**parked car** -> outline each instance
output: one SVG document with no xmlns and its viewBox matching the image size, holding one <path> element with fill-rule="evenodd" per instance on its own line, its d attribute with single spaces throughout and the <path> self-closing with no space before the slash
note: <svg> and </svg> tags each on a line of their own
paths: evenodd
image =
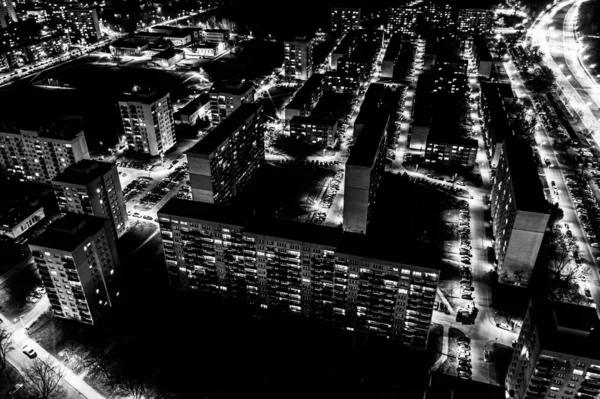
<svg viewBox="0 0 600 399">
<path fill-rule="evenodd" d="M 491 360 L 491 352 L 489 350 L 485 350 L 483 354 L 484 355 L 484 359 L 486 362 L 490 362 Z"/>
<path fill-rule="evenodd" d="M 35 303 L 39 301 L 39 298 L 37 298 L 33 296 L 27 296 L 26 299 L 26 301 L 31 303 Z"/>
<path fill-rule="evenodd" d="M 31 359 L 32 359 L 38 356 L 35 350 L 26 344 L 26 345 L 23 346 L 22 352 Z"/>
</svg>

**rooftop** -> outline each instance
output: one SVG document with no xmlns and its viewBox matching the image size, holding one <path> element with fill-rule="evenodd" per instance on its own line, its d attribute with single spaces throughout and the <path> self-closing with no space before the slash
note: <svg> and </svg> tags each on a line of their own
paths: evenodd
<svg viewBox="0 0 600 399">
<path fill-rule="evenodd" d="M 307 124 L 324 125 L 328 125 L 332 126 L 338 122 L 334 118 L 329 118 L 310 116 L 305 117 L 299 116 L 294 116 L 290 121 L 290 125 L 299 124 Z"/>
<path fill-rule="evenodd" d="M 313 94 L 321 85 L 323 81 L 324 76 L 321 74 L 312 74 L 309 78 L 297 92 L 293 98 L 290 102 L 286 107 L 290 109 L 303 108 L 304 104 L 311 98 Z"/>
<path fill-rule="evenodd" d="M 505 399 L 505 393 L 503 387 L 493 385 L 481 382 L 470 380 L 460 378 L 439 372 L 435 372 L 431 374 L 429 385 L 425 393 L 424 399 L 443 399 L 464 398 L 471 397 L 475 398 L 498 399 Z"/>
<path fill-rule="evenodd" d="M 279 219 L 262 219 L 254 218 L 246 225 L 245 232 L 286 239 L 336 248 L 340 241 L 342 234 L 342 229 L 338 228 Z"/>
<path fill-rule="evenodd" d="M 153 59 L 169 59 L 177 55 L 183 54 L 183 50 L 172 48 L 168 48 L 152 56 Z"/>
<path fill-rule="evenodd" d="M 441 134 L 443 135 L 431 134 L 427 137 L 427 143 L 446 144 L 453 145 L 457 145 L 461 146 L 478 148 L 478 141 L 474 139 L 459 138 L 447 137 L 447 135 Z"/>
<path fill-rule="evenodd" d="M 491 61 L 493 60 L 488 48 L 487 44 L 484 39 L 482 35 L 478 35 L 476 36 L 475 36 L 473 44 L 476 49 L 476 52 L 478 57 L 480 61 Z"/>
<path fill-rule="evenodd" d="M 51 139 L 56 139 L 70 141 L 76 138 L 76 136 L 83 133 L 83 122 L 81 118 L 77 117 L 68 117 L 61 120 L 49 124 L 45 124 L 41 126 L 32 121 L 26 120 L 20 120 L 19 124 L 21 128 L 19 133 L 30 132 L 36 132 L 40 138 L 41 137 Z"/>
<path fill-rule="evenodd" d="M 432 94 L 433 86 L 433 80 L 431 74 L 424 73 L 419 76 L 415 93 L 413 107 L 414 107 L 413 116 L 413 126 L 430 126 L 432 117 L 432 102 L 433 98 Z"/>
<path fill-rule="evenodd" d="M 559 302 L 551 301 L 535 297 L 531 302 L 529 312 L 532 322 L 537 328 L 540 340 L 540 345 L 543 350 L 551 351 L 600 361 L 600 345 L 597 344 L 600 338 L 600 325 L 596 309 L 586 306 L 581 306 Z"/>
<path fill-rule="evenodd" d="M 57 250 L 70 252 L 74 250 L 91 237 L 100 231 L 108 221 L 103 218 L 81 214 L 68 213 L 55 221 L 41 234 L 30 242 L 30 245 L 49 248 Z"/>
<path fill-rule="evenodd" d="M 223 93 L 235 95 L 242 95 L 246 93 L 254 87 L 253 83 L 251 81 L 241 80 L 228 80 L 226 81 L 221 81 L 214 83 L 210 90 L 211 93 Z"/>
<path fill-rule="evenodd" d="M 28 203 L 9 203 L 4 201 L 0 201 L 0 231 L 4 228 L 10 229 L 41 208 L 42 208 L 42 204 Z"/>
<path fill-rule="evenodd" d="M 233 225 L 242 227 L 247 223 L 249 216 L 239 212 L 236 208 L 228 207 L 223 205 L 206 203 L 195 201 L 182 199 L 172 198 L 163 207 L 158 210 L 158 216 L 164 215 L 168 215 L 182 218 L 186 218 Z"/>
<path fill-rule="evenodd" d="M 541 213 L 548 213 L 548 204 L 546 200 L 538 173 L 538 169 L 533 160 L 533 152 L 528 143 L 522 142 L 514 138 L 511 138 L 504 141 L 504 152 L 503 156 L 507 159 L 512 186 L 514 190 L 514 199 L 518 210 Z"/>
<path fill-rule="evenodd" d="M 510 124 L 505 106 L 504 99 L 509 98 L 515 98 L 510 84 L 502 83 L 481 83 L 481 96 L 487 105 L 493 127 L 492 138 L 495 144 L 503 142 L 505 138 L 514 136 L 513 130 Z"/>
<path fill-rule="evenodd" d="M 397 58 L 401 48 L 402 44 L 402 35 L 394 35 L 391 39 L 389 43 L 383 59 L 383 61 L 393 61 Z"/>
<path fill-rule="evenodd" d="M 152 104 L 160 100 L 169 95 L 169 92 L 160 92 L 148 87 L 141 87 L 137 85 L 133 85 L 131 90 L 127 92 L 122 93 L 120 101 L 129 102 L 138 102 L 144 104 Z"/>
<path fill-rule="evenodd" d="M 208 156 L 212 153 L 235 132 L 244 124 L 251 119 L 257 117 L 258 113 L 262 110 L 262 103 L 244 103 L 211 131 L 199 142 L 187 151 L 188 154 L 196 154 Z"/>
<path fill-rule="evenodd" d="M 332 54 L 344 54 L 349 52 L 354 45 L 356 41 L 356 35 L 352 32 L 347 34 L 346 34 L 337 47 L 333 50 Z"/>
<path fill-rule="evenodd" d="M 385 91 L 385 85 L 378 83 L 372 83 L 368 88 L 356 119 L 354 124 L 359 123 L 357 124 L 365 123 L 365 120 L 371 118 L 380 106 L 383 99 L 384 89 Z"/>
<path fill-rule="evenodd" d="M 55 177 L 52 181 L 57 182 L 78 185 L 86 185 L 99 177 L 104 175 L 109 172 L 114 168 L 116 169 L 115 164 L 87 159 L 84 159 L 70 166 L 60 174 Z"/>
<path fill-rule="evenodd" d="M 389 114 L 383 110 L 378 110 L 369 120 L 360 132 L 346 164 L 347 165 L 367 167 L 372 167 L 375 162 L 380 144 L 386 133 L 386 129 L 389 121 Z"/>
<path fill-rule="evenodd" d="M 195 98 L 195 99 L 191 101 L 185 106 L 178 111 L 178 114 L 185 115 L 190 115 L 197 111 L 197 110 L 208 102 L 208 98 L 201 96 L 199 96 Z"/>
</svg>

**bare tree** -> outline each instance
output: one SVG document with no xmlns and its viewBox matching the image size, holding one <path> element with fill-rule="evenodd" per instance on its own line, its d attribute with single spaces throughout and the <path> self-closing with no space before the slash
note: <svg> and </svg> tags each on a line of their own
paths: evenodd
<svg viewBox="0 0 600 399">
<path fill-rule="evenodd" d="M 60 366 L 55 366 L 51 365 L 51 358 L 47 357 L 44 361 L 39 358 L 34 359 L 32 365 L 23 371 L 23 375 L 26 380 L 27 389 L 30 391 L 31 395 L 41 399 L 56 399 L 66 397 L 66 391 L 61 384 L 64 376 L 64 372 Z"/>
<path fill-rule="evenodd" d="M 83 366 L 88 370 L 88 375 L 101 381 L 109 384 L 117 378 L 117 368 L 114 362 L 107 359 L 103 350 L 98 349 L 88 353 L 82 361 Z"/>
<path fill-rule="evenodd" d="M 14 349 L 13 341 L 11 340 L 12 334 L 5 329 L 0 327 L 0 375 L 4 373 L 7 365 L 7 353 Z"/>
<path fill-rule="evenodd" d="M 173 393 L 163 392 L 153 383 L 151 378 L 147 376 L 126 376 L 119 380 L 117 392 L 120 395 L 135 399 L 169 399 L 174 397 Z"/>
</svg>

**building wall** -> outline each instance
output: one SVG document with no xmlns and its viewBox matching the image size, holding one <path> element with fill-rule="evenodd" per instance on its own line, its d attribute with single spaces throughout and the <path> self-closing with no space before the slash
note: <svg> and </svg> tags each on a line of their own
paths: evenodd
<svg viewBox="0 0 600 399">
<path fill-rule="evenodd" d="M 476 161 L 477 151 L 477 145 L 470 146 L 450 143 L 442 143 L 428 140 L 424 155 L 425 163 L 435 163 L 460 165 L 466 167 L 474 165 Z"/>
<path fill-rule="evenodd" d="M 14 239 L 19 237 L 38 222 L 46 217 L 45 216 L 43 206 L 24 218 L 16 224 L 12 226 L 0 226 L 0 232 Z"/>
<path fill-rule="evenodd" d="M 23 130 L 19 133 L 0 133 L 0 164 L 5 172 L 10 176 L 16 177 L 23 181 L 31 181 L 45 183 L 52 179 L 71 165 L 83 159 L 89 159 L 89 152 L 83 132 L 76 134 L 71 140 L 43 137 L 37 132 Z"/>
<path fill-rule="evenodd" d="M 331 31 L 339 33 L 344 34 L 359 28 L 361 11 L 360 8 L 351 8 L 335 7 L 331 9 Z"/>
<path fill-rule="evenodd" d="M 284 42 L 284 71 L 285 75 L 295 78 L 295 79 L 306 80 L 312 75 L 312 41 L 308 40 L 304 41 L 288 41 Z"/>
<path fill-rule="evenodd" d="M 478 75 L 487 79 L 490 79 L 493 69 L 493 62 L 491 61 L 479 61 L 478 66 Z"/>
<path fill-rule="evenodd" d="M 290 136 L 301 140 L 307 144 L 323 147 L 332 147 L 336 144 L 337 125 L 337 121 L 333 120 L 333 124 L 319 123 L 312 121 L 296 121 L 292 120 L 290 123 Z"/>
<path fill-rule="evenodd" d="M 212 182 L 210 160 L 197 154 L 187 153 L 188 165 L 188 169 L 190 172 L 190 181 L 193 200 L 208 203 L 214 203 L 214 193 L 215 189 Z"/>
<path fill-rule="evenodd" d="M 174 127 L 173 112 L 169 93 L 157 100 L 147 103 L 140 101 L 119 101 L 119 105 L 123 126 L 129 149 L 137 152 L 149 154 L 155 156 L 166 153 L 176 142 Z"/>
<path fill-rule="evenodd" d="M 430 128 L 429 126 L 424 126 L 413 125 L 411 128 L 411 132 L 410 149 L 423 150 L 426 148 L 427 138 L 429 134 Z"/>
<path fill-rule="evenodd" d="M 502 264 L 502 268 L 510 272 L 523 271 L 527 277 L 532 271 L 536 261 L 537 257 L 549 219 L 550 215 L 530 212 L 518 211 L 513 224 Z"/>
<path fill-rule="evenodd" d="M 211 122 L 213 126 L 216 126 L 234 112 L 241 104 L 246 103 L 254 102 L 254 98 L 255 92 L 254 88 L 249 88 L 246 92 L 239 94 L 234 94 L 223 92 L 222 93 L 216 92 L 210 92 Z"/>
<path fill-rule="evenodd" d="M 158 213 L 168 272 L 172 286 L 183 289 L 209 292 L 265 309 L 272 309 L 318 319 L 330 321 L 335 325 L 350 330 L 358 329 L 387 337 L 395 337 L 405 344 L 424 350 L 426 345 L 439 272 L 433 269 L 382 261 L 337 252 L 334 247 L 246 231 L 244 227 Z"/>
<path fill-rule="evenodd" d="M 365 234 L 367 230 L 369 210 L 369 206 L 371 183 L 371 169 L 352 165 L 346 165 L 346 170 L 344 188 L 344 196 L 343 219 L 344 230 L 346 231 Z"/>
</svg>

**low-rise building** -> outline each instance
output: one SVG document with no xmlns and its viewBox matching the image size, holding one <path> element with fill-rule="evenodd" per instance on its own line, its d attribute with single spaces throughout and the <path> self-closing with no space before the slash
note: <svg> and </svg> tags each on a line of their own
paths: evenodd
<svg viewBox="0 0 600 399">
<path fill-rule="evenodd" d="M 222 42 L 218 42 L 216 43 L 210 43 L 198 44 L 193 47 L 184 49 L 187 58 L 213 58 L 221 54 L 225 49 L 225 44 Z"/>
<path fill-rule="evenodd" d="M 146 40 L 137 40 L 133 39 L 121 38 L 111 43 L 109 46 L 110 51 L 113 56 L 131 56 L 140 57 L 144 55 L 149 48 L 149 42 Z"/>
<path fill-rule="evenodd" d="M 338 124 L 337 120 L 329 118 L 307 117 L 295 116 L 290 121 L 290 136 L 300 140 L 307 144 L 323 147 L 328 147 L 333 148 L 336 143 L 337 128 Z"/>
<path fill-rule="evenodd" d="M 212 203 L 230 204 L 247 186 L 265 160 L 264 133 L 260 120 L 262 104 L 258 103 L 246 103 L 241 105 L 230 115 L 210 132 L 197 144 L 187 151 L 188 167 L 193 201 Z"/>
<path fill-rule="evenodd" d="M 39 274 L 48 296 L 54 315 L 58 317 L 93 325 L 99 322 L 115 304 L 119 295 L 116 280 L 120 262 L 108 219 L 85 215 L 69 213 L 51 224 L 46 231 L 31 241 L 29 245 Z"/>
<path fill-rule="evenodd" d="M 203 38 L 206 43 L 214 43 L 227 42 L 230 38 L 230 31 L 226 29 L 207 29 L 203 31 Z"/>
<path fill-rule="evenodd" d="M 45 217 L 44 207 L 40 206 L 32 206 L 28 204 L 8 204 L 0 203 L 0 235 L 4 235 L 14 239 L 18 238 L 30 228 Z"/>
<path fill-rule="evenodd" d="M 600 394 L 600 346 L 596 345 L 600 338 L 600 322 L 595 308 L 534 298 L 531 302 L 523 323 L 509 366 L 505 382 L 506 398 L 522 399 L 529 398 L 594 398 Z"/>
<path fill-rule="evenodd" d="M 157 65 L 161 67 L 166 68 L 170 67 L 174 65 L 181 60 L 185 58 L 185 54 L 183 50 L 175 49 L 176 48 L 171 48 L 160 52 L 152 57 L 152 62 Z"/>
<path fill-rule="evenodd" d="M 504 141 L 497 169 L 496 177 L 491 194 L 491 213 L 493 220 L 494 248 L 500 273 L 505 273 L 508 279 L 520 285 L 527 285 L 537 258 L 538 254 L 549 219 L 549 208 L 538 173 L 531 148 L 528 144 L 513 138 Z"/>
<path fill-rule="evenodd" d="M 194 125 L 198 119 L 210 118 L 210 102 L 208 98 L 202 98 L 202 96 L 198 96 L 184 107 L 175 113 L 174 118 L 176 123 L 181 123 L 189 125 Z"/>
<path fill-rule="evenodd" d="M 169 41 L 176 47 L 182 47 L 192 43 L 193 36 L 193 32 L 183 29 L 177 30 L 170 33 L 163 34 L 164 39 Z"/>
<path fill-rule="evenodd" d="M 427 143 L 424 158 L 426 164 L 440 164 L 453 165 L 465 167 L 469 167 L 475 165 L 476 161 L 478 146 L 478 141 L 473 139 L 458 139 L 446 138 L 442 136 L 432 134 L 427 137 Z"/>
</svg>

